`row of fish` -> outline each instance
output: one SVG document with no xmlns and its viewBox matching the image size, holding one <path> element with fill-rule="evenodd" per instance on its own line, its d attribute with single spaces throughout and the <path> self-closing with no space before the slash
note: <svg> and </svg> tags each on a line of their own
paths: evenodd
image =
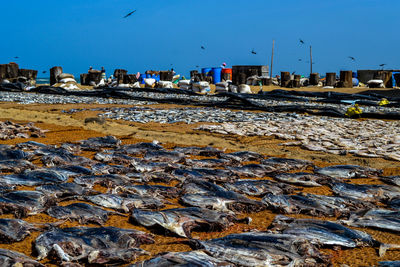
<svg viewBox="0 0 400 267">
<path fill-rule="evenodd" d="M 200 261 L 205 266 L 223 265 L 230 266 L 280 266 L 329 265 L 329 259 L 318 250 L 320 246 L 339 246 L 346 247 L 369 246 L 379 248 L 382 255 L 388 249 L 396 248 L 395 245 L 379 243 L 363 232 L 352 230 L 342 225 L 380 229 L 400 233 L 399 209 L 400 181 L 398 176 L 385 177 L 380 170 L 358 166 L 334 166 L 319 168 L 309 161 L 280 158 L 269 158 L 257 153 L 245 151 L 229 153 L 210 147 L 176 147 L 169 151 L 156 142 L 125 145 L 114 136 L 85 139 L 78 143 L 53 146 L 30 141 L 12 146 L 0 145 L 0 169 L 4 174 L 0 175 L 0 213 L 12 213 L 17 219 L 0 219 L 0 235 L 4 244 L 22 241 L 33 231 L 43 232 L 34 242 L 34 255 L 39 261 L 45 258 L 69 266 L 80 266 L 76 263 L 109 264 L 128 263 L 147 253 L 139 247 L 143 244 L 151 244 L 155 242 L 151 233 L 103 226 L 111 215 L 118 215 L 135 225 L 140 225 L 152 232 L 182 237 L 193 247 L 194 251 L 185 253 L 172 253 L 155 258 L 138 266 L 155 266 L 187 261 L 189 265 Z M 287 214 L 309 214 L 317 216 L 331 216 L 337 219 L 337 223 L 296 221 L 290 218 L 279 216 L 265 232 L 252 232 L 211 240 L 196 240 L 192 235 L 192 231 L 223 231 L 236 224 L 243 223 L 251 224 L 251 217 L 242 217 L 243 213 L 256 212 L 267 209 Z M 6 250 L 0 250 L 0 262 L 42 265 L 21 254 Z M 41 212 L 55 218 L 56 222 L 44 224 L 31 224 L 21 219 Z M 335 196 L 326 196 L 301 193 L 303 187 L 319 187 L 324 185 L 330 187 Z M 348 183 L 349 180 L 370 177 L 381 180 L 388 185 L 356 185 Z M 66 220 L 77 221 L 81 224 L 95 223 L 101 226 L 62 228 L 58 227 Z M 156 182 L 168 183 L 173 180 L 179 181 L 176 187 L 148 184 Z M 93 151 L 93 158 L 80 156 L 81 151 Z M 174 199 L 179 199 L 179 206 L 165 209 Z M 19 186 L 28 186 L 34 189 L 18 190 Z M 98 185 L 106 189 L 103 193 L 96 190 Z M 41 161 L 44 166 L 38 166 L 32 162 Z M 66 206 L 62 201 L 74 201 Z"/>
<path fill-rule="evenodd" d="M 320 117 L 297 115 L 299 116 L 288 116 L 281 120 L 279 116 L 260 122 L 229 122 L 216 125 L 202 125 L 196 129 L 227 135 L 232 134 L 243 136 L 269 136 L 284 140 L 290 141 L 281 145 L 290 146 L 299 146 L 306 150 L 317 151 L 340 155 L 351 154 L 362 157 L 381 158 L 392 160 L 400 161 L 400 122 L 396 121 L 369 120 L 365 121 L 343 119 Z"/>
</svg>

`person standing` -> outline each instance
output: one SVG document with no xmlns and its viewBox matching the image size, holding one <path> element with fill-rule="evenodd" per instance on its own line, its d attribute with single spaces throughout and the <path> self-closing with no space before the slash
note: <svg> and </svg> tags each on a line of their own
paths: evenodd
<svg viewBox="0 0 400 267">
<path fill-rule="evenodd" d="M 104 67 L 101 67 L 101 79 L 107 80 L 106 79 L 106 72 Z"/>
</svg>

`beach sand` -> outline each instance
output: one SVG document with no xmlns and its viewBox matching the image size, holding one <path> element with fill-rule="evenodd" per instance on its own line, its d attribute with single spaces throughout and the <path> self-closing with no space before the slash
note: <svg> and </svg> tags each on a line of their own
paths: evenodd
<svg viewBox="0 0 400 267">
<path fill-rule="evenodd" d="M 105 124 L 85 123 L 85 118 L 96 116 L 97 112 L 93 111 L 86 111 L 73 114 L 65 114 L 60 111 L 75 108 L 81 108 L 83 105 L 21 105 L 13 103 L 1 103 L 0 108 L 0 121 L 9 120 L 20 123 L 34 122 L 37 127 L 48 130 L 45 138 L 25 139 L 16 139 L 0 141 L 0 144 L 14 144 L 31 140 L 48 144 L 61 144 L 65 142 L 73 142 L 93 137 L 114 135 L 122 140 L 124 144 L 158 140 L 167 148 L 171 148 L 177 145 L 194 146 L 210 146 L 227 149 L 229 151 L 249 150 L 258 152 L 268 156 L 275 156 L 310 160 L 320 167 L 338 164 L 355 164 L 383 169 L 385 175 L 400 175 L 400 166 L 399 162 L 382 159 L 374 159 L 351 156 L 333 155 L 320 152 L 307 151 L 297 147 L 284 147 L 278 145 L 286 141 L 268 137 L 250 137 L 226 136 L 193 130 L 201 124 L 188 125 L 183 123 L 169 124 L 148 123 L 144 124 L 123 121 L 107 120 Z M 355 249 L 323 249 L 324 253 L 331 255 L 334 266 L 341 266 L 345 264 L 352 266 L 372 266 L 383 260 L 400 260 L 400 251 L 388 251 L 384 257 L 380 258 L 375 248 L 357 248 Z M 223 232 L 194 232 L 193 236 L 200 239 L 207 239 L 221 237 L 233 233 L 240 233 L 256 229 L 265 230 L 274 218 L 276 214 L 270 211 L 263 211 L 258 213 L 246 214 L 240 214 L 239 217 L 250 216 L 253 220 L 251 224 L 236 224 Z M 190 247 L 184 243 L 185 239 L 162 234 L 155 234 L 156 244 L 140 246 L 152 254 L 138 258 L 137 261 L 148 259 L 153 257 L 159 253 L 173 251 L 191 251 Z M 32 243 L 40 233 L 34 232 L 22 242 L 11 244 L 0 244 L 0 248 L 10 249 L 18 251 L 28 255 L 32 253 Z M 380 242 L 400 244 L 400 238 L 398 234 L 368 229 L 360 229 L 370 234 Z M 149 230 L 130 223 L 127 217 L 111 216 L 106 225 L 124 228 L 131 228 L 148 232 Z M 26 217 L 26 221 L 40 223 L 55 222 L 55 219 L 44 214 Z M 306 188 L 303 192 L 327 195 L 331 195 L 332 191 L 328 187 L 324 186 L 320 188 Z M 377 179 L 355 180 L 359 183 L 366 182 L 374 184 L 381 184 Z M 61 227 L 78 226 L 77 222 L 64 222 Z M 181 207 L 176 199 L 166 208 Z M 86 108 L 104 107 L 113 105 L 85 105 Z M 154 105 L 163 108 L 175 107 L 175 105 Z M 93 158 L 93 153 L 86 152 L 82 155 Z M 0 218 L 12 218 L 12 215 L 0 215 Z M 293 217 L 310 218 L 310 216 L 298 215 Z M 301 88 L 301 90 L 317 90 L 312 88 Z M 20 187 L 19 189 L 34 189 L 31 187 Z M 59 205 L 66 205 L 72 202 L 63 202 Z M 101 191 L 105 192 L 105 188 L 95 188 Z M 332 221 L 335 218 L 324 218 Z M 385 91 L 391 94 L 390 89 Z M 275 89 L 271 87 L 265 90 Z M 42 263 L 48 264 L 46 260 Z"/>
</svg>

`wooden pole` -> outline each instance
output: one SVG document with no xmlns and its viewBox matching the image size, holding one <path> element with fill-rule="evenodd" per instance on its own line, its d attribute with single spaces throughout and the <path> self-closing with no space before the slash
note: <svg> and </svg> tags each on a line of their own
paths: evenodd
<svg viewBox="0 0 400 267">
<path fill-rule="evenodd" d="M 312 47 L 310 44 L 310 76 L 312 72 L 313 74 L 313 65 L 312 67 L 313 63 L 312 51 Z"/>
<path fill-rule="evenodd" d="M 273 66 L 274 52 L 274 46 L 275 42 L 273 39 L 272 50 L 271 65 L 271 70 L 270 77 L 272 80 L 273 74 Z"/>
</svg>

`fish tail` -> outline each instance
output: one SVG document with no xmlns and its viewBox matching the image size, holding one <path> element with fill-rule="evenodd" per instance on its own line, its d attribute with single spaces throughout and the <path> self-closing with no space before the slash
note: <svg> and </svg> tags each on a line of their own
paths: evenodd
<svg viewBox="0 0 400 267">
<path fill-rule="evenodd" d="M 381 244 L 379 248 L 379 257 L 383 257 L 386 253 L 387 250 L 390 249 L 400 249 L 400 245 L 398 244 Z"/>
</svg>

